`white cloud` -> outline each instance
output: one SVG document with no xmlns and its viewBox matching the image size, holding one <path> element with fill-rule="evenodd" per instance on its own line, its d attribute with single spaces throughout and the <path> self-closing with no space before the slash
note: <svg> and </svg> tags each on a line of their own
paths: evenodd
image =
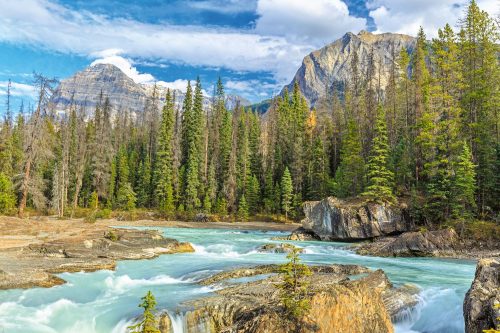
<svg viewBox="0 0 500 333">
<path fill-rule="evenodd" d="M 114 65 L 120 69 L 128 76 L 134 80 L 134 82 L 142 84 L 151 83 L 156 79 L 150 74 L 139 73 L 136 67 L 132 66 L 132 60 L 123 57 L 117 54 L 113 54 L 112 52 L 117 50 L 107 50 L 101 54 L 108 55 L 103 58 L 98 59 L 92 62 L 91 66 L 98 64 L 110 64 Z"/>
<path fill-rule="evenodd" d="M 276 83 L 263 82 L 255 79 L 250 79 L 252 80 L 240 81 L 230 80 L 224 83 L 225 88 L 229 93 L 239 95 L 251 100 L 255 101 L 255 97 L 259 96 L 260 98 L 265 97 L 269 97 L 278 94 L 282 87 L 282 84 Z"/>
<path fill-rule="evenodd" d="M 34 86 L 27 84 L 20 83 L 16 82 L 11 82 L 11 86 L 10 91 L 11 96 L 25 96 L 34 97 L 36 94 L 36 90 Z M 0 95 L 7 95 L 7 91 L 8 81 L 0 81 Z"/>
<path fill-rule="evenodd" d="M 437 31 L 447 23 L 453 26 L 457 25 L 459 18 L 463 16 L 464 11 L 470 0 L 407 0 L 403 1 L 399 0 L 371 0 L 367 2 L 367 6 L 370 10 L 370 15 L 374 20 L 377 27 L 377 32 L 394 32 L 412 35 L 416 35 L 421 25 L 429 38 L 437 36 Z M 498 0 L 479 0 L 478 5 L 492 15 L 498 14 L 499 4 Z"/>
<path fill-rule="evenodd" d="M 259 0 L 257 5 L 259 18 L 254 29 L 241 30 L 216 27 L 194 26 L 180 26 L 165 24 L 148 24 L 124 18 L 113 18 L 84 11 L 74 11 L 53 0 L 17 0 L 15 1 L 0 1 L 0 41 L 4 41 L 34 45 L 61 52 L 88 55 L 95 58 L 103 58 L 109 61 L 120 61 L 116 57 L 118 53 L 125 57 L 150 61 L 161 60 L 185 63 L 196 66 L 222 67 L 237 71 L 269 71 L 274 73 L 276 79 L 282 82 L 290 80 L 305 55 L 325 42 L 338 38 L 347 30 L 357 30 L 364 26 L 364 20 L 350 17 L 346 5 L 339 0 L 310 0 L 307 4 L 299 0 Z M 241 0 L 232 0 L 226 9 L 235 12 L 240 11 L 249 2 Z M 208 8 L 220 0 L 202 2 L 196 5 Z M 279 19 L 276 30 L 272 30 L 272 21 Z M 141 80 L 147 78 L 135 77 Z"/>
<path fill-rule="evenodd" d="M 272 34 L 284 36 L 293 41 L 309 43 L 316 47 L 320 47 L 335 40 L 347 32 L 351 31 L 356 32 L 366 28 L 366 19 L 354 17 L 350 15 L 347 5 L 342 0 L 308 0 L 307 3 L 302 0 L 259 0 L 257 8 L 257 12 L 260 16 L 256 23 L 256 31 L 265 34 Z"/>
<path fill-rule="evenodd" d="M 185 93 L 187 88 L 188 80 L 181 79 L 177 79 L 177 80 L 170 82 L 162 81 L 158 81 L 157 84 L 163 87 L 168 88 L 175 90 L 179 90 Z M 193 81 L 191 81 L 191 84 L 193 84 Z"/>
<path fill-rule="evenodd" d="M 253 90 L 253 82 L 249 81 L 234 81 L 230 80 L 225 83 L 225 88 L 228 89 L 239 91 L 248 91 Z"/>
</svg>

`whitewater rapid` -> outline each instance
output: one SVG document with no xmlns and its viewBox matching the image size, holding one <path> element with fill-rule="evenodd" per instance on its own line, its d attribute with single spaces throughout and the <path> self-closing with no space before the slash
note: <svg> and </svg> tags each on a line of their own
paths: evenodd
<svg viewBox="0 0 500 333">
<path fill-rule="evenodd" d="M 286 255 L 261 253 L 256 250 L 260 245 L 273 242 L 272 237 L 284 235 L 278 232 L 202 229 L 160 228 L 166 236 L 191 242 L 197 252 L 162 256 L 151 260 L 125 261 L 119 262 L 116 271 L 105 270 L 92 273 L 68 273 L 58 274 L 69 283 L 47 289 L 41 288 L 0 291 L 0 332 L 47 333 L 68 333 L 72 332 L 87 333 L 124 333 L 140 313 L 139 300 L 150 289 L 157 298 L 158 308 L 168 310 L 171 317 L 175 333 L 183 333 L 182 302 L 212 294 L 215 287 L 202 286 L 196 283 L 204 278 L 221 271 L 239 266 L 283 262 Z M 394 329 L 399 333 L 419 332 L 456 333 L 465 331 L 462 313 L 463 298 L 473 279 L 475 267 L 474 261 L 422 258 L 385 258 L 360 256 L 347 249 L 345 244 L 324 242 L 299 242 L 295 244 L 305 249 L 302 259 L 311 264 L 357 264 L 384 270 L 395 285 L 411 283 L 421 288 L 419 306 L 399 317 Z"/>
</svg>

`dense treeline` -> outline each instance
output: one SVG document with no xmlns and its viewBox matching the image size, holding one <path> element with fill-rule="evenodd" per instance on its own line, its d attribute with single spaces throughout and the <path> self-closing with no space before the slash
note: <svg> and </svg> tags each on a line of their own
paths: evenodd
<svg viewBox="0 0 500 333">
<path fill-rule="evenodd" d="M 23 106 L 14 120 L 7 93 L 7 112 L 0 134 L 0 211 L 5 212 L 16 206 L 20 216 L 28 205 L 41 210 L 51 209 L 60 216 L 69 215 L 78 207 L 103 208 L 129 210 L 141 207 L 158 210 L 166 216 L 182 213 L 202 212 L 237 215 L 243 219 L 259 213 L 298 216 L 302 201 L 319 199 L 329 195 L 363 198 L 388 203 L 407 202 L 415 218 L 427 222 L 439 222 L 457 218 L 495 218 L 499 210 L 500 187 L 499 96 L 498 25 L 472 1 L 457 33 L 448 25 L 439 31 L 438 37 L 429 42 L 421 29 L 412 50 L 391 48 L 395 60 L 391 65 L 388 85 L 382 90 L 372 54 L 365 74 L 360 69 L 359 58 L 354 54 L 351 63 L 351 75 L 341 92 L 332 88 L 312 111 L 297 87 L 275 98 L 268 112 L 261 115 L 237 106 L 232 110 L 226 109 L 224 89 L 220 78 L 210 107 L 204 107 L 201 81 L 188 85 L 182 107 L 177 106 L 175 95 L 168 91 L 161 108 L 156 88 L 143 113 L 115 112 L 106 97 L 102 96 L 90 118 L 72 102 L 65 116 L 53 114 L 49 100 L 55 82 L 37 75 L 38 101 L 25 117 Z"/>
</svg>

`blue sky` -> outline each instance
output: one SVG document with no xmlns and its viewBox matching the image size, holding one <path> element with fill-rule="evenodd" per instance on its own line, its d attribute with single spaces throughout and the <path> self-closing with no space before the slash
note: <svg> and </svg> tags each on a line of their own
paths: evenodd
<svg viewBox="0 0 500 333">
<path fill-rule="evenodd" d="M 0 0 L 0 112 L 5 109 L 3 101 L 7 79 L 13 80 L 12 91 L 16 107 L 22 98 L 28 102 L 33 94 L 30 84 L 32 71 L 63 79 L 93 63 L 114 63 L 137 82 L 144 83 L 157 81 L 169 87 L 183 88 L 187 81 L 200 76 L 205 89 L 210 92 L 218 75 L 223 78 L 228 92 L 241 95 L 255 102 L 272 96 L 291 80 L 305 55 L 339 38 L 347 31 L 357 32 L 363 29 L 376 32 L 400 32 L 414 35 L 421 24 L 429 36 L 433 38 L 437 29 L 447 22 L 455 26 L 468 0 L 183 0 Z M 479 5 L 491 14 L 498 13 L 499 4 L 498 0 L 478 0 Z"/>
</svg>

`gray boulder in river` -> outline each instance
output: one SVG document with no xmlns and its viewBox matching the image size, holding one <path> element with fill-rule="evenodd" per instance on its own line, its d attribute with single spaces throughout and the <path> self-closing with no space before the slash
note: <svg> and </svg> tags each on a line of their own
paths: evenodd
<svg viewBox="0 0 500 333">
<path fill-rule="evenodd" d="M 478 262 L 474 280 L 465 298 L 463 307 L 465 323 L 465 333 L 479 333 L 485 330 L 494 329 L 500 332 L 500 258 L 490 258 L 488 259 L 482 259 Z"/>
<path fill-rule="evenodd" d="M 349 241 L 367 239 L 377 237 L 397 234 L 412 230 L 414 226 L 410 219 L 402 208 L 384 204 L 360 202 L 350 202 L 333 197 L 329 197 L 319 201 L 304 202 L 304 207 L 305 218 L 302 222 L 303 228 L 316 234 L 322 240 L 342 240 Z"/>
</svg>

